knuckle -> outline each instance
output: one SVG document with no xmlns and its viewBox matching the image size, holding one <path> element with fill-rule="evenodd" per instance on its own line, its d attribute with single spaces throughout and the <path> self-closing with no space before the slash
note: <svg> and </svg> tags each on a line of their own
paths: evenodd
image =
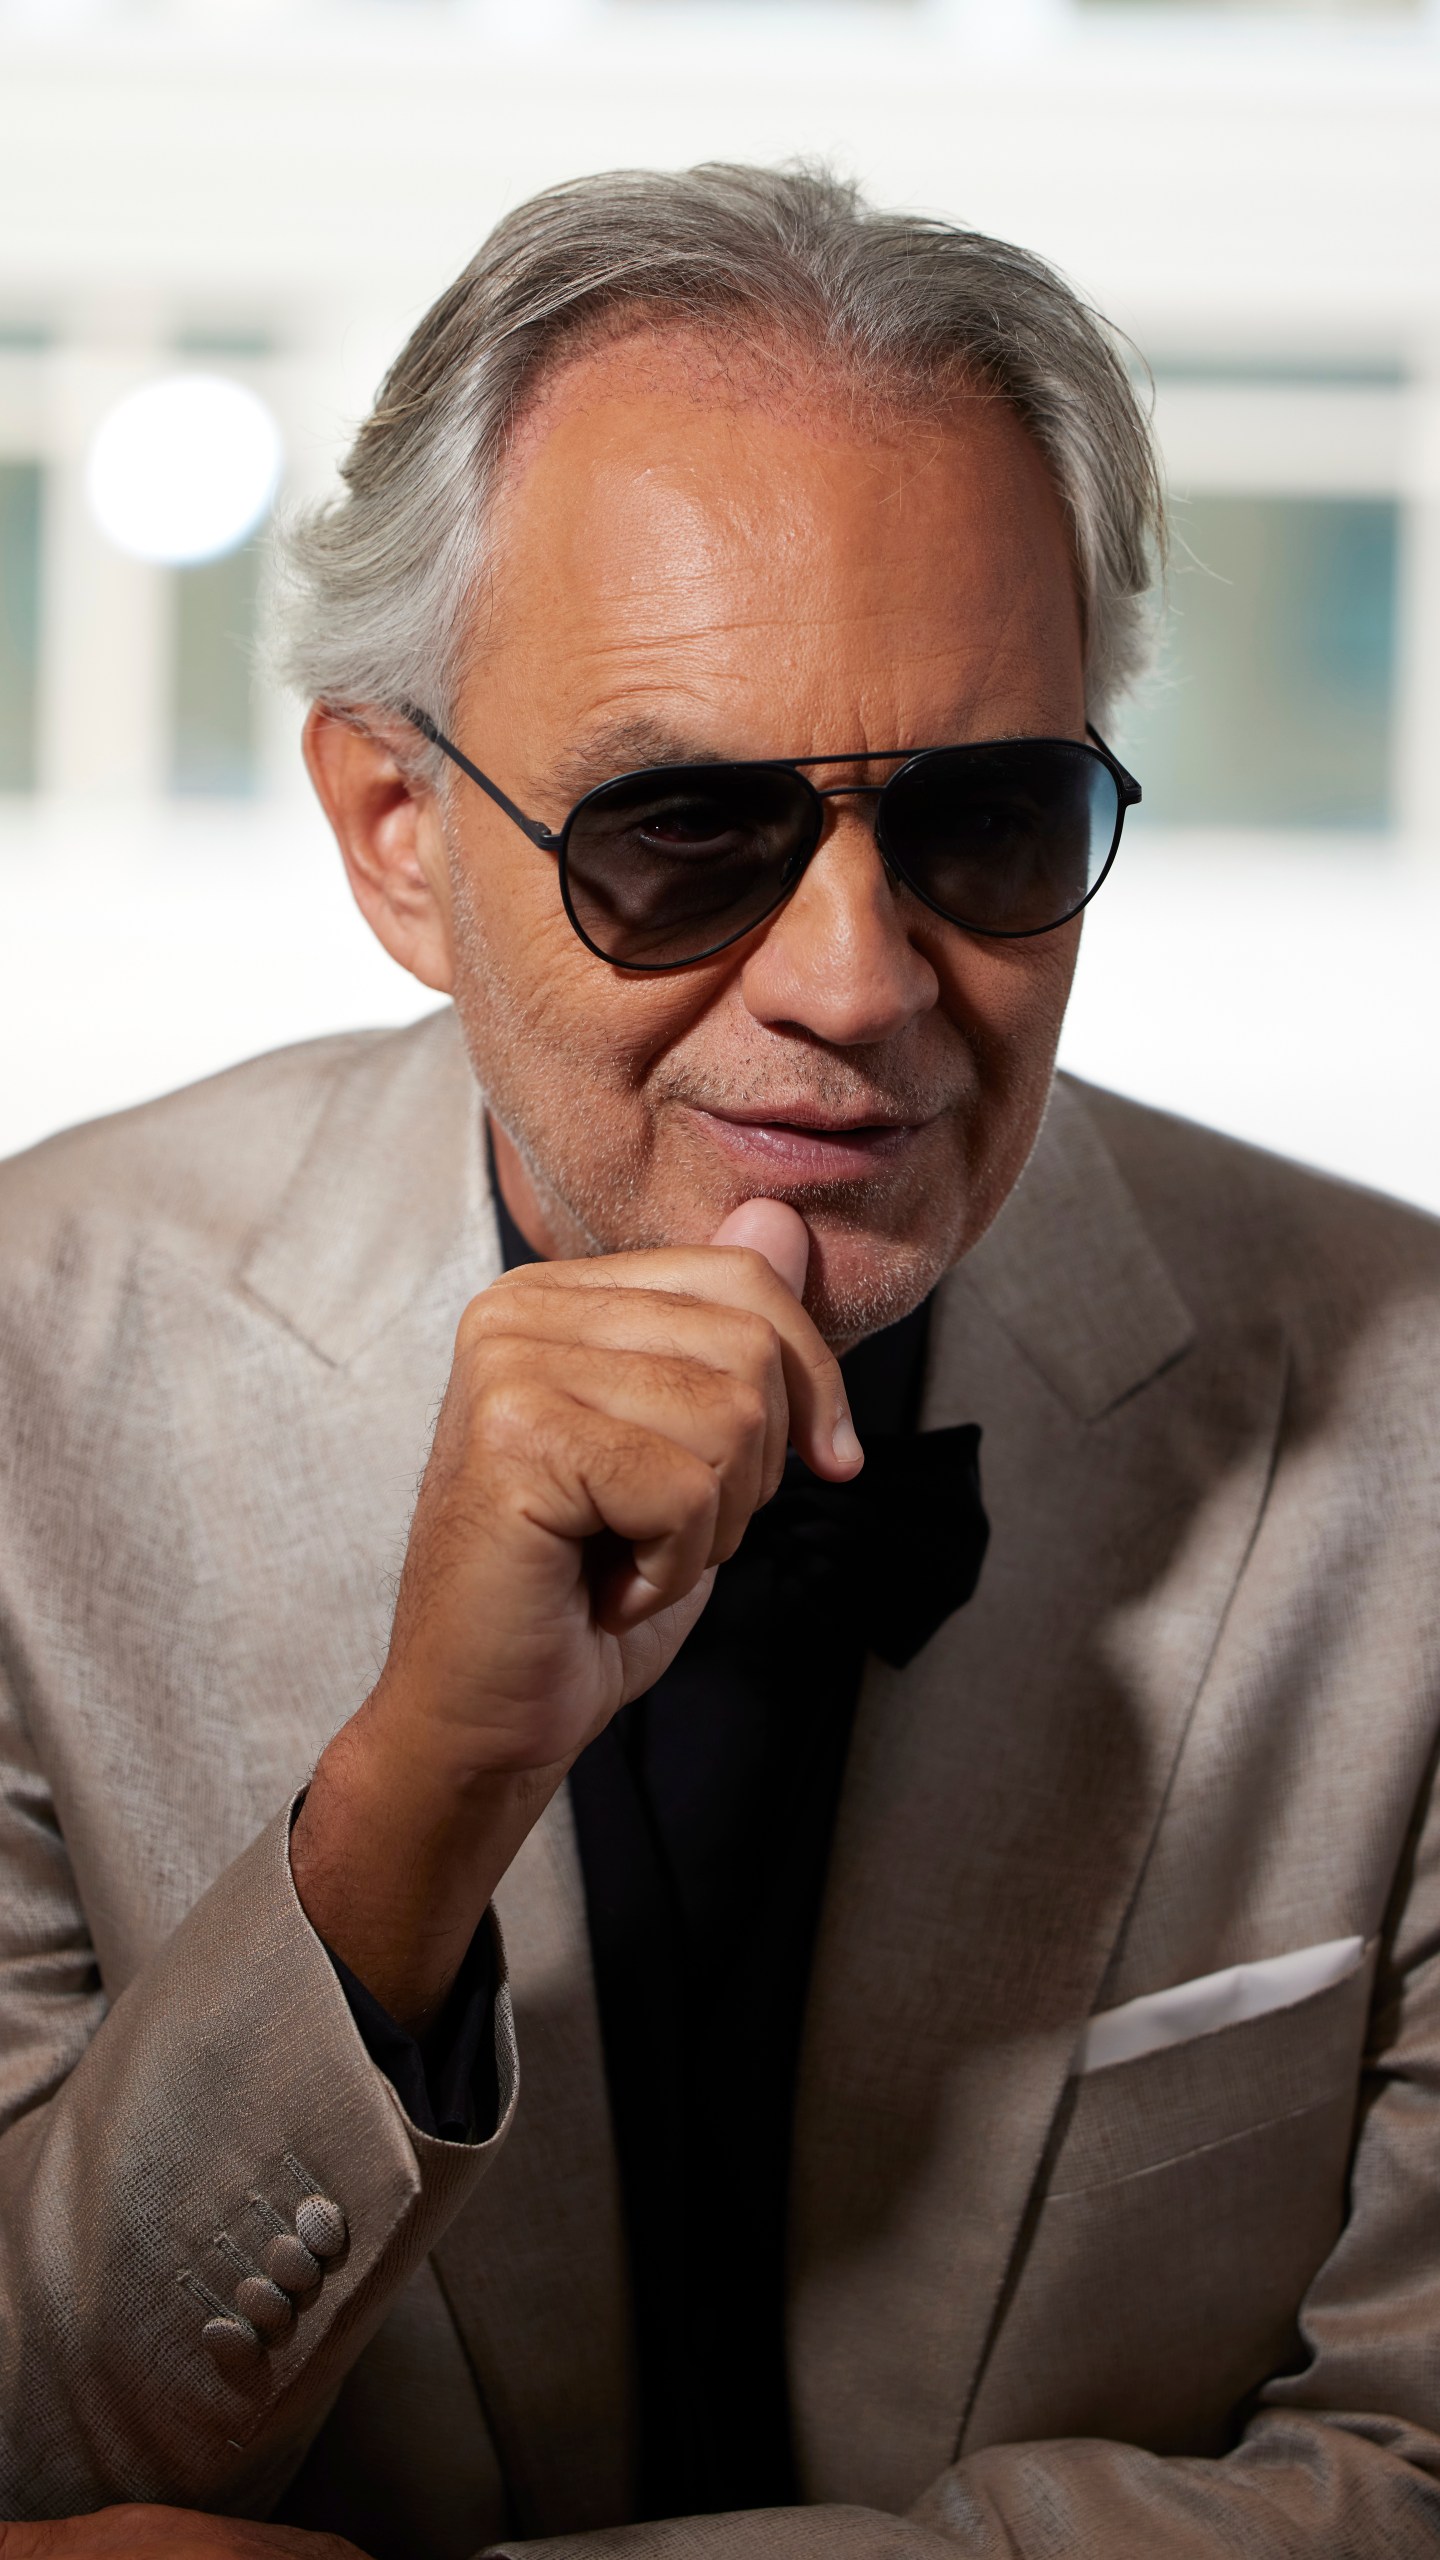
<svg viewBox="0 0 1440 2560">
<path fill-rule="evenodd" d="M 557 1404 L 542 1366 L 521 1355 L 516 1346 L 496 1344 L 470 1383 L 468 1418 L 470 1443 L 491 1452 L 520 1454 L 553 1438 Z"/>
<path fill-rule="evenodd" d="M 456 1338 L 457 1350 L 470 1350 L 512 1330 L 524 1316 L 526 1299 L 530 1299 L 532 1312 L 546 1283 L 532 1264 L 500 1274 L 466 1304 L 459 1319 Z"/>
<path fill-rule="evenodd" d="M 721 1495 L 720 1483 L 715 1470 L 701 1459 L 684 1450 L 677 1452 L 677 1461 L 673 1469 L 674 1500 L 678 1525 L 709 1533 L 718 1514 Z"/>
<path fill-rule="evenodd" d="M 533 1397 L 513 1371 L 501 1370 L 486 1377 L 477 1388 L 471 1413 L 472 1436 L 491 1449 L 522 1444 L 535 1433 L 540 1420 Z"/>
<path fill-rule="evenodd" d="M 523 1396 L 534 1375 L 534 1363 L 521 1363 L 515 1356 L 514 1346 L 502 1338 L 484 1343 L 474 1360 L 467 1383 L 472 1411 L 478 1415 L 496 1413 Z"/>
<path fill-rule="evenodd" d="M 496 1311 L 493 1293 L 503 1284 L 496 1282 L 468 1302 L 459 1319 L 456 1337 L 457 1356 L 469 1355 L 486 1340 L 493 1329 Z"/>
<path fill-rule="evenodd" d="M 750 1310 L 740 1310 L 738 1314 L 737 1329 L 752 1365 L 767 1366 L 778 1357 L 780 1345 L 777 1329 L 769 1317 Z"/>
<path fill-rule="evenodd" d="M 753 1380 L 743 1378 L 733 1382 L 730 1394 L 731 1417 L 736 1436 L 745 1445 L 765 1436 L 769 1422 L 769 1402 L 760 1385 Z"/>
<path fill-rule="evenodd" d="M 655 1477 L 656 1453 L 646 1436 L 602 1416 L 588 1415 L 577 1417 L 577 1428 L 588 1461 L 603 1468 L 604 1478 L 612 1490 L 623 1495 L 642 1488 Z"/>
<path fill-rule="evenodd" d="M 477 1306 L 544 1285 L 549 1275 L 550 1265 L 532 1262 L 521 1263 L 498 1273 L 471 1304 Z"/>
<path fill-rule="evenodd" d="M 734 1259 L 750 1284 L 768 1294 L 775 1284 L 777 1275 L 769 1261 L 757 1248 L 750 1246 L 731 1246 L 722 1249 Z"/>
<path fill-rule="evenodd" d="M 715 1311 L 714 1335 L 716 1354 L 730 1377 L 750 1383 L 763 1393 L 773 1385 L 781 1363 L 781 1339 L 774 1324 L 764 1315 L 745 1308 L 728 1308 Z"/>
<path fill-rule="evenodd" d="M 503 1337 L 498 1336 L 488 1316 L 471 1319 L 467 1311 L 457 1335 L 451 1370 L 451 1384 L 453 1389 L 463 1395 L 473 1394 L 498 1354 Z"/>
</svg>

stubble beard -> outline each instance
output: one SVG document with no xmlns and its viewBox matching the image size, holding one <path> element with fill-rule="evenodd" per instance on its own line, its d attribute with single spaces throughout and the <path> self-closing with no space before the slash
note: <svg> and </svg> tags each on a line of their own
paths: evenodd
<svg viewBox="0 0 1440 2560">
<path fill-rule="evenodd" d="M 553 1231 L 565 1235 L 570 1252 L 594 1256 L 646 1247 L 661 1240 L 638 1232 L 637 1216 L 643 1181 L 644 1150 L 625 1128 L 605 1150 L 603 1169 L 585 1149 L 585 1133 L 595 1126 L 587 1095 L 588 1061 L 558 1051 L 547 1028 L 534 1018 L 505 969 L 477 909 L 466 865 L 452 842 L 450 865 L 453 940 L 456 964 L 453 1000 L 470 1063 L 488 1110 L 517 1151 Z"/>
<path fill-rule="evenodd" d="M 674 1243 L 648 1193 L 648 1150 L 627 1125 L 611 1135 L 599 1160 L 589 1142 L 596 1122 L 587 1101 L 588 1061 L 559 1052 L 508 977 L 477 909 L 465 863 L 451 853 L 452 909 L 456 969 L 453 1001 L 470 1061 L 490 1113 L 517 1150 L 552 1232 L 566 1237 L 569 1251 L 594 1256 L 661 1249 Z M 805 1304 L 826 1342 L 844 1349 L 900 1320 L 924 1300 L 966 1247 L 965 1202 L 957 1202 L 952 1233 L 918 1239 L 895 1233 L 894 1185 L 877 1176 L 874 1180 L 765 1189 L 796 1208 L 811 1228 L 813 1248 Z M 836 1068 L 813 1078 L 814 1099 L 841 1108 L 847 1100 L 845 1071 Z M 846 1233 L 886 1237 L 884 1245 L 857 1265 L 842 1249 Z M 888 1078 L 894 1107 L 921 1110 L 922 1096 L 904 1093 Z M 750 1099 L 742 1068 L 726 1101 L 734 1108 Z M 695 1100 L 678 1074 L 661 1102 Z"/>
</svg>

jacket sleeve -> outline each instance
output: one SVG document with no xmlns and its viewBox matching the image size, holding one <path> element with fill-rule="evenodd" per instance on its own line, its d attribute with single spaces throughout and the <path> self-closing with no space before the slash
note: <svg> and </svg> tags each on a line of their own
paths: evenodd
<svg viewBox="0 0 1440 2560">
<path fill-rule="evenodd" d="M 123 2499 L 265 2513 L 387 2309 L 492 2160 L 513 2113 L 517 2078 L 511 2005 L 501 1963 L 494 2018 L 501 2119 L 490 2142 L 468 2145 L 429 2138 L 408 2121 L 388 2080 L 368 2057 L 331 1964 L 299 1905 L 288 1868 L 289 1806 L 217 1880 L 161 1949 L 107 2009 L 54 1810 L 24 1735 L 0 1699 L 0 2381 L 0 2516 L 33 2519 L 70 2515 Z"/>
<path fill-rule="evenodd" d="M 1440 1795 L 1410 1845 L 1376 1984 L 1345 2228 L 1297 2312 L 1304 2364 L 1261 2388 L 1230 2453 L 1219 2459 L 1165 2457 L 1121 2442 L 1081 2439 L 997 2444 L 958 2460 L 904 2517 L 853 2507 L 823 2506 L 649 2523 L 591 2535 L 496 2545 L 492 2559 L 523 2552 L 526 2560 L 1063 2560 L 1314 2560 L 1317 2554 L 1428 2560 L 1440 2549 Z M 1177 2336 L 1183 2336 L 1186 2305 L 1173 2306 Z"/>
</svg>

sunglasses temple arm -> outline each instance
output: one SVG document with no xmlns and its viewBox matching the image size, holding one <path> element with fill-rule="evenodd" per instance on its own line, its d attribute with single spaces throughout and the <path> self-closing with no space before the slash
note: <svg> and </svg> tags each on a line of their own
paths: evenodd
<svg viewBox="0 0 1440 2560">
<path fill-rule="evenodd" d="M 424 712 L 410 702 L 402 702 L 399 707 L 404 718 L 433 744 L 541 849 L 552 850 L 559 844 L 559 837 L 541 823 L 530 818 L 446 736 Z"/>
<path fill-rule="evenodd" d="M 1139 804 L 1143 796 L 1139 785 L 1123 766 L 1093 724 L 1087 720 L 1086 725 L 1087 736 L 1106 758 L 1121 785 L 1122 806 L 1133 806 Z"/>
</svg>

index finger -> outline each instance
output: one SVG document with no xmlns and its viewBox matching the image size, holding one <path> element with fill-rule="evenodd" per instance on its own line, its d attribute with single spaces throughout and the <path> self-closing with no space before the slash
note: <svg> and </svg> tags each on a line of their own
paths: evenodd
<svg viewBox="0 0 1440 2560">
<path fill-rule="evenodd" d="M 495 1286 L 522 1281 L 569 1290 L 636 1290 L 674 1295 L 698 1305 L 717 1304 L 758 1315 L 768 1322 L 777 1339 L 789 1412 L 789 1439 L 813 1472 L 831 1481 L 848 1481 L 864 1462 L 838 1362 L 801 1304 L 760 1251 L 743 1245 L 680 1246 L 573 1261 L 525 1265 Z"/>
</svg>

